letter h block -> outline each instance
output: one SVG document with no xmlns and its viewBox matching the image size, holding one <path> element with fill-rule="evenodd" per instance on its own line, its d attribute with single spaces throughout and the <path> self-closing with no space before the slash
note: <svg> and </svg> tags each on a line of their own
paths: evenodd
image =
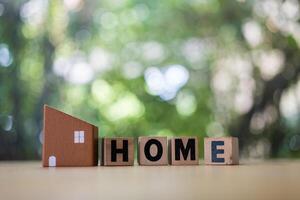
<svg viewBox="0 0 300 200">
<path fill-rule="evenodd" d="M 168 151 L 167 146 L 168 140 L 167 142 L 167 137 L 139 137 L 138 140 L 138 161 L 139 165 L 168 165 Z"/>
<path fill-rule="evenodd" d="M 169 141 L 170 164 L 173 165 L 197 165 L 199 164 L 198 147 L 198 138 L 196 137 L 174 137 L 176 138 L 171 138 Z"/>
<path fill-rule="evenodd" d="M 204 154 L 205 164 L 210 165 L 235 165 L 239 164 L 239 149 L 238 138 L 234 137 L 221 137 L 219 138 L 205 138 L 204 141 Z"/>
<path fill-rule="evenodd" d="M 101 165 L 106 166 L 130 166 L 134 165 L 134 140 L 132 137 L 124 138 L 119 137 L 117 138 L 103 138 L 102 141 L 102 154 Z"/>
</svg>

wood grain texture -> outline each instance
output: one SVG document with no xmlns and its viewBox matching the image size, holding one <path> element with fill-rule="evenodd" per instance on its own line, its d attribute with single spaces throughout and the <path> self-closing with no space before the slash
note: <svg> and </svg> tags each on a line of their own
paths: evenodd
<svg viewBox="0 0 300 200">
<path fill-rule="evenodd" d="M 150 137 L 144 137 L 144 136 L 138 138 L 138 161 L 139 165 L 168 165 L 168 142 L 167 137 L 154 137 L 148 136 Z M 145 146 L 150 140 L 154 140 L 159 142 L 161 144 L 162 150 L 160 159 L 156 161 L 152 161 L 148 159 L 145 153 L 147 153 L 147 148 L 145 148 Z M 151 156 L 155 157 L 157 155 L 158 157 L 158 149 L 157 145 L 153 144 L 151 145 L 149 145 L 149 152 Z"/>
<path fill-rule="evenodd" d="M 152 200 L 156 199 L 163 200 L 219 200 L 299 200 L 300 190 L 299 192 L 300 178 L 300 160 L 279 160 L 259 161 L 241 160 L 241 165 L 221 166 L 214 166 L 204 165 L 203 161 L 200 161 L 200 165 L 192 166 L 170 166 L 150 167 L 146 166 L 118 167 L 85 167 L 41 168 L 41 161 L 33 162 L 0 162 L 0 189 L 1 199 L 6 200 L 69 200 L 80 200 L 84 199 L 93 200 L 118 200 L 122 199 L 139 200 Z"/>
<path fill-rule="evenodd" d="M 49 156 L 55 156 L 56 160 L 56 166 L 94 166 L 98 165 L 98 128 L 91 124 L 67 114 L 45 105 L 44 108 L 44 130 L 43 151 L 42 155 L 43 159 L 43 166 L 48 168 L 49 164 Z M 84 131 L 84 143 L 74 143 L 74 131 Z"/>
<path fill-rule="evenodd" d="M 173 165 L 198 165 L 199 163 L 199 155 L 198 142 L 198 138 L 196 137 L 189 137 L 185 136 L 183 137 L 176 137 L 169 139 L 169 146 L 170 164 Z M 178 148 L 178 147 L 175 142 L 176 140 L 181 142 L 182 143 L 184 148 L 191 147 L 189 148 L 194 148 L 194 152 L 192 152 L 192 149 L 189 149 L 186 159 L 183 155 L 183 152 L 179 150 L 179 159 L 176 159 L 176 155 L 175 154 L 176 152 L 175 147 Z M 189 146 L 187 145 L 189 141 L 192 146 Z M 192 153 L 194 153 L 193 157 L 192 154 Z"/>
<path fill-rule="evenodd" d="M 212 165 L 235 165 L 239 164 L 239 149 L 238 138 L 232 137 L 220 137 L 218 138 L 205 138 L 204 141 L 204 154 L 205 164 Z M 224 162 L 214 162 L 212 158 L 213 153 L 212 152 L 212 142 L 214 142 L 219 141 L 224 142 L 224 145 L 217 145 L 217 149 L 222 151 L 223 149 L 224 153 L 218 153 L 217 156 L 218 159 L 224 159 Z"/>
<path fill-rule="evenodd" d="M 102 151 L 101 165 L 106 166 L 132 166 L 134 163 L 134 138 L 132 137 L 117 137 L 113 138 L 103 138 L 101 139 Z M 123 161 L 123 154 L 119 153 L 116 154 L 116 161 L 113 161 L 112 158 L 112 141 L 116 141 L 116 145 L 117 149 L 122 149 L 124 144 L 123 141 L 126 141 L 128 145 L 128 161 Z"/>
</svg>

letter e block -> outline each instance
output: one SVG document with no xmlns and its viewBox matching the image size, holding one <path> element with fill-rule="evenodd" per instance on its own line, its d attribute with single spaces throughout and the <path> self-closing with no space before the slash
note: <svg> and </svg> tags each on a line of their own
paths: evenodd
<svg viewBox="0 0 300 200">
<path fill-rule="evenodd" d="M 108 166 L 130 166 L 134 165 L 134 139 L 130 137 L 128 138 L 123 138 L 117 137 L 119 138 L 103 138 L 102 141 L 102 154 L 101 165 Z"/>
<path fill-rule="evenodd" d="M 234 137 L 221 137 L 219 138 L 205 138 L 204 141 L 204 154 L 205 164 L 210 165 L 232 165 L 239 164 L 239 149 L 238 138 Z"/>
<path fill-rule="evenodd" d="M 170 164 L 173 165 L 198 165 L 199 161 L 198 150 L 198 138 L 196 137 L 176 137 L 169 140 L 170 158 Z"/>
<path fill-rule="evenodd" d="M 138 161 L 139 165 L 168 165 L 168 161 L 167 144 L 167 137 L 139 137 L 138 140 Z"/>
</svg>

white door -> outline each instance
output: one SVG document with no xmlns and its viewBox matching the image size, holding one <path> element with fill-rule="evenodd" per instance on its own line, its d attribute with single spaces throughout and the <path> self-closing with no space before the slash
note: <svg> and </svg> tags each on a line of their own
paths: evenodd
<svg viewBox="0 0 300 200">
<path fill-rule="evenodd" d="M 50 156 L 48 160 L 48 163 L 49 167 L 55 167 L 56 165 L 56 157 L 54 156 Z"/>
</svg>

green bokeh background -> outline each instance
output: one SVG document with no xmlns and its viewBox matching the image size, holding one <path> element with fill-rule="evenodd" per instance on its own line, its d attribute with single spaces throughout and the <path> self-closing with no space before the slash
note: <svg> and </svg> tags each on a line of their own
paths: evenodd
<svg viewBox="0 0 300 200">
<path fill-rule="evenodd" d="M 202 145 L 203 137 L 232 135 L 240 138 L 241 157 L 262 159 L 282 157 L 295 158 L 300 156 L 299 112 L 300 92 L 298 77 L 300 70 L 299 44 L 300 40 L 299 7 L 298 1 L 290 0 L 282 1 L 252 0 L 248 1 L 200 0 L 160 0 L 105 0 L 101 1 L 83 0 L 42 0 L 20 1 L 0 0 L 0 160 L 29 159 L 39 159 L 41 155 L 43 105 L 47 104 L 98 126 L 100 136 L 121 136 L 162 135 L 167 136 L 194 135 L 199 136 Z M 176 86 L 178 80 L 183 83 Z M 188 79 L 183 81 L 182 76 Z"/>
</svg>

